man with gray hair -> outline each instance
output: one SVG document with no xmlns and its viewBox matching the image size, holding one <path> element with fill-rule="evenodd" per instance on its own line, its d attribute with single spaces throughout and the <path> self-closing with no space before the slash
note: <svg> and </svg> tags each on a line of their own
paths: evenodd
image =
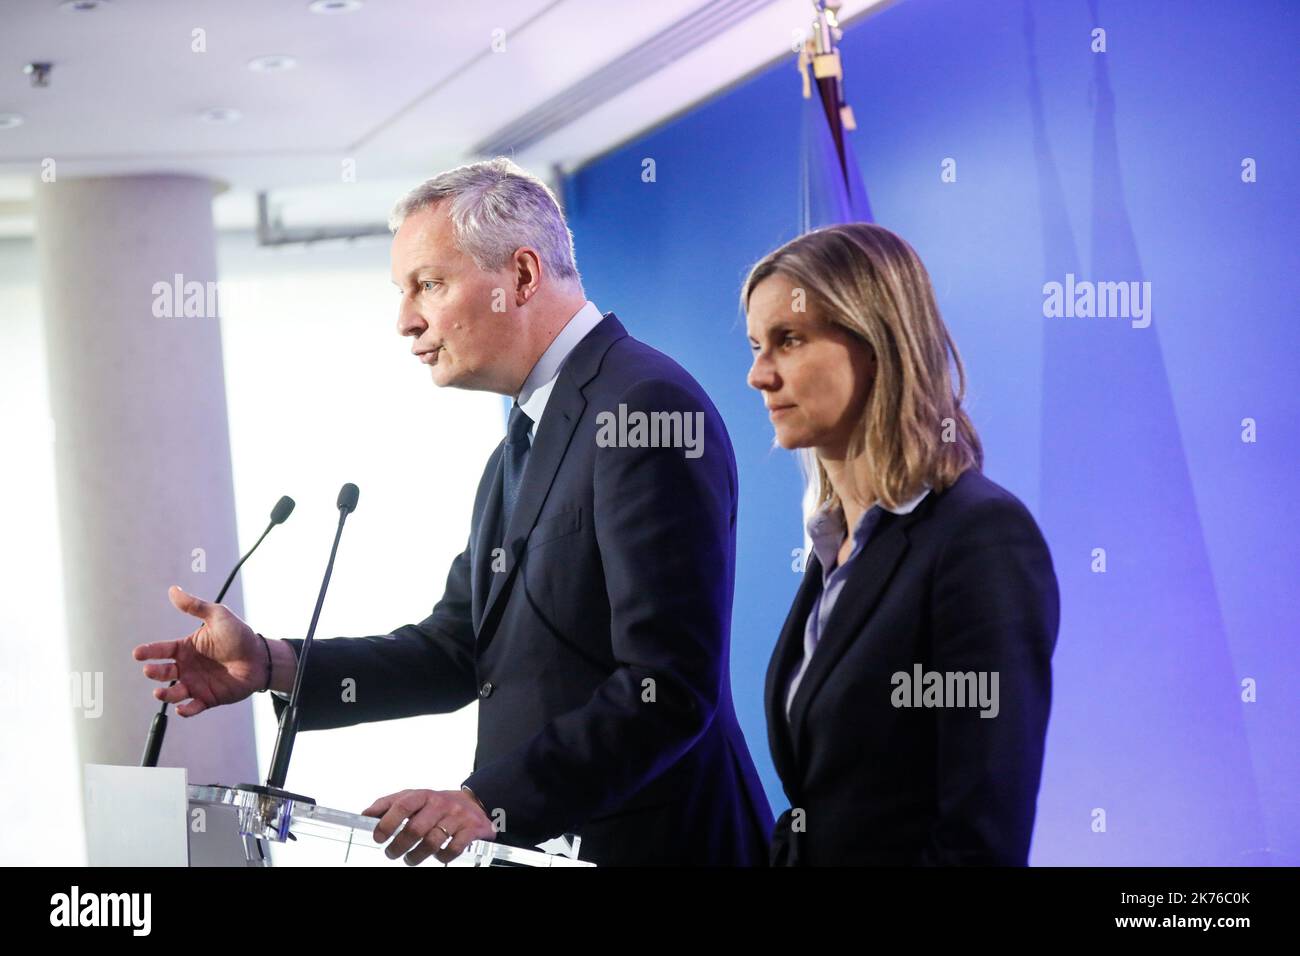
<svg viewBox="0 0 1300 956">
<path fill-rule="evenodd" d="M 514 398 L 506 435 L 487 463 L 475 497 L 468 546 L 452 563 L 443 595 L 426 619 L 384 635 L 317 641 L 302 689 L 302 730 L 456 710 L 478 699 L 478 742 L 473 771 L 458 790 L 414 789 L 380 797 L 367 809 L 390 858 L 452 860 L 475 838 L 531 846 L 570 832 L 582 837 L 580 857 L 600 864 L 764 864 L 772 823 L 770 811 L 735 714 L 730 692 L 729 635 L 738 486 L 733 452 L 720 415 L 698 383 L 671 359 L 629 336 L 618 319 L 587 300 L 575 262 L 570 231 L 549 188 L 501 157 L 452 169 L 419 186 L 397 205 L 392 218 L 392 277 L 402 296 L 396 325 L 437 385 L 491 391 Z M 176 685 L 154 691 L 186 717 L 270 688 L 278 714 L 294 681 L 300 640 L 265 640 L 230 611 L 173 588 L 171 601 L 206 624 L 184 639 L 139 646 L 135 658 L 172 661 L 145 665 L 146 676 Z M 698 433 L 689 451 L 624 429 L 613 442 L 599 423 L 614 414 L 634 420 L 698 421 Z M 343 703 L 337 689 L 345 678 L 355 682 L 355 701 Z"/>
</svg>

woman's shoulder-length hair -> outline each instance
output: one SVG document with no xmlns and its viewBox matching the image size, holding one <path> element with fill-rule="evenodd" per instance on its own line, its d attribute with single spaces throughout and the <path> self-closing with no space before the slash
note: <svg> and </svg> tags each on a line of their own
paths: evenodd
<svg viewBox="0 0 1300 956">
<path fill-rule="evenodd" d="M 870 348 L 875 358 L 875 380 L 847 452 L 851 458 L 865 452 L 871 493 L 890 509 L 916 496 L 926 486 L 941 492 L 969 468 L 983 469 L 982 442 L 963 407 L 967 381 L 960 355 L 939 313 L 929 276 L 917 253 L 905 240 L 883 227 L 868 223 L 848 223 L 817 229 L 789 241 L 754 264 L 742 288 L 741 305 L 745 310 L 756 285 L 778 273 L 805 291 L 805 302 L 816 310 L 816 317 L 847 329 Z M 805 460 L 816 483 L 816 504 L 839 503 L 820 462 L 810 453 Z"/>
</svg>

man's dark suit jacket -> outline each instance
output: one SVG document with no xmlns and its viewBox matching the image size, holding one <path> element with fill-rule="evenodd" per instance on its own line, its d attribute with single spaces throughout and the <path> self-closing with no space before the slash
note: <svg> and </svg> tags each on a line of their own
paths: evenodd
<svg viewBox="0 0 1300 956">
<path fill-rule="evenodd" d="M 517 503 L 504 536 L 500 528 L 502 446 L 489 459 L 476 494 L 468 546 L 452 563 L 443 596 L 426 620 L 383 635 L 314 642 L 300 708 L 302 729 L 326 729 L 370 721 L 452 711 L 479 700 L 478 739 L 473 773 L 464 781 L 491 813 L 504 811 L 503 842 L 526 847 L 568 831 L 582 835 L 581 858 L 600 864 L 765 864 L 773 819 L 734 711 L 730 689 L 729 648 L 738 482 L 731 445 L 720 415 L 699 385 L 676 362 L 629 336 L 614 314 L 608 314 L 567 356 L 535 433 Z M 682 447 L 607 447 L 598 442 L 600 413 L 618 414 L 624 412 L 703 414 L 702 455 L 688 458 Z M 421 755 L 411 755 L 412 786 L 434 784 L 420 779 Z M 342 681 L 355 680 L 356 701 L 341 702 Z"/>
<path fill-rule="evenodd" d="M 796 693 L 788 721 L 784 707 L 790 678 L 802 659 L 805 622 L 823 581 L 822 566 L 813 555 L 777 644 L 767 675 L 765 701 L 771 753 L 791 806 L 777 821 L 771 851 L 773 865 L 867 865 L 1026 864 L 1029 849 L 1050 704 L 1050 659 L 1056 641 L 1059 612 L 1057 584 L 1048 549 L 1033 518 L 1018 499 L 973 469 L 941 493 L 931 492 L 909 515 L 885 514 L 853 564 Z M 999 672 L 998 716 L 981 718 L 979 708 L 895 707 L 896 672 L 914 676 L 916 663 L 926 672 Z"/>
</svg>

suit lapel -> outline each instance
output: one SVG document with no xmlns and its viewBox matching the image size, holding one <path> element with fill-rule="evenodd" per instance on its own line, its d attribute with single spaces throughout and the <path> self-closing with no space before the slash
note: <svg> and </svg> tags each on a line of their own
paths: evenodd
<svg viewBox="0 0 1300 956">
<path fill-rule="evenodd" d="M 861 633 L 907 549 L 907 527 L 923 512 L 921 507 L 909 514 L 902 516 L 887 514 L 854 562 L 792 702 L 790 720 L 792 741 L 797 750 L 810 703 L 844 654 Z"/>
<path fill-rule="evenodd" d="M 503 461 L 502 446 L 498 446 L 488 466 L 489 479 L 486 501 L 479 511 L 479 520 L 475 535 L 475 546 L 473 554 L 472 603 L 473 626 L 477 635 L 481 627 L 492 579 L 497 576 L 492 571 L 495 550 L 501 543 L 500 521 L 502 506 L 502 475 Z"/>
<path fill-rule="evenodd" d="M 563 363 L 530 448 L 518 499 L 505 533 L 496 535 L 505 551 L 506 571 L 491 574 L 485 604 L 477 626 L 480 640 L 492 629 L 493 613 L 511 581 L 542 506 L 545 502 L 587 403 L 582 389 L 595 377 L 605 354 L 613 343 L 628 334 L 613 313 L 607 313 L 604 319 L 578 343 Z M 498 526 L 501 512 L 500 474 L 492 499 Z"/>
<path fill-rule="evenodd" d="M 558 381 L 546 409 L 529 453 L 518 498 L 508 526 L 500 540 L 505 552 L 506 568 L 504 572 L 492 574 L 486 602 L 480 626 L 491 618 L 494 607 L 506 586 L 512 579 L 530 533 L 550 489 L 586 403 L 585 399 L 578 390 L 561 389 Z M 501 494 L 499 490 L 495 494 L 497 503 L 495 524 L 499 525 Z"/>
<path fill-rule="evenodd" d="M 804 576 L 781 632 L 769 664 L 765 685 L 765 710 L 768 716 L 769 745 L 777 771 L 782 780 L 795 780 L 792 747 L 784 703 L 785 694 L 792 668 L 797 665 L 803 646 L 804 624 L 817 595 L 821 593 L 823 572 L 820 564 L 815 556 L 809 555 Z"/>
</svg>

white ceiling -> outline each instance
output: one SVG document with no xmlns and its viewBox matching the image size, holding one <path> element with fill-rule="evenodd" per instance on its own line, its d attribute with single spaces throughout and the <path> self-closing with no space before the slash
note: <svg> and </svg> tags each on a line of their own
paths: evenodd
<svg viewBox="0 0 1300 956">
<path fill-rule="evenodd" d="M 716 0 L 366 0 L 355 12 L 322 16 L 308 11 L 308 0 L 110 0 L 90 13 L 72 13 L 55 0 L 0 0 L 0 113 L 21 113 L 23 125 L 0 131 L 0 235 L 30 232 L 30 193 L 43 159 L 54 158 L 59 177 L 174 171 L 209 176 L 229 189 L 216 203 L 218 224 L 227 229 L 252 225 L 256 191 L 271 190 L 287 224 L 381 221 L 396 195 L 438 170 L 473 158 L 472 146 L 701 8 L 726 8 Z M 810 0 L 752 1 L 738 21 L 718 24 L 718 35 L 517 154 L 517 161 L 541 175 L 571 169 L 791 51 L 792 36 L 811 22 Z M 282 72 L 252 72 L 247 62 L 269 53 L 293 56 L 298 67 Z M 34 88 L 21 68 L 31 60 L 54 63 L 48 88 Z M 210 124 L 199 115 L 216 106 L 237 109 L 243 117 L 234 124 Z M 842 22 L 882 4 L 881 0 L 843 0 Z M 340 170 L 343 159 L 355 160 L 356 183 L 342 184 Z M 203 30 L 206 52 L 192 50 L 194 30 Z"/>
</svg>

